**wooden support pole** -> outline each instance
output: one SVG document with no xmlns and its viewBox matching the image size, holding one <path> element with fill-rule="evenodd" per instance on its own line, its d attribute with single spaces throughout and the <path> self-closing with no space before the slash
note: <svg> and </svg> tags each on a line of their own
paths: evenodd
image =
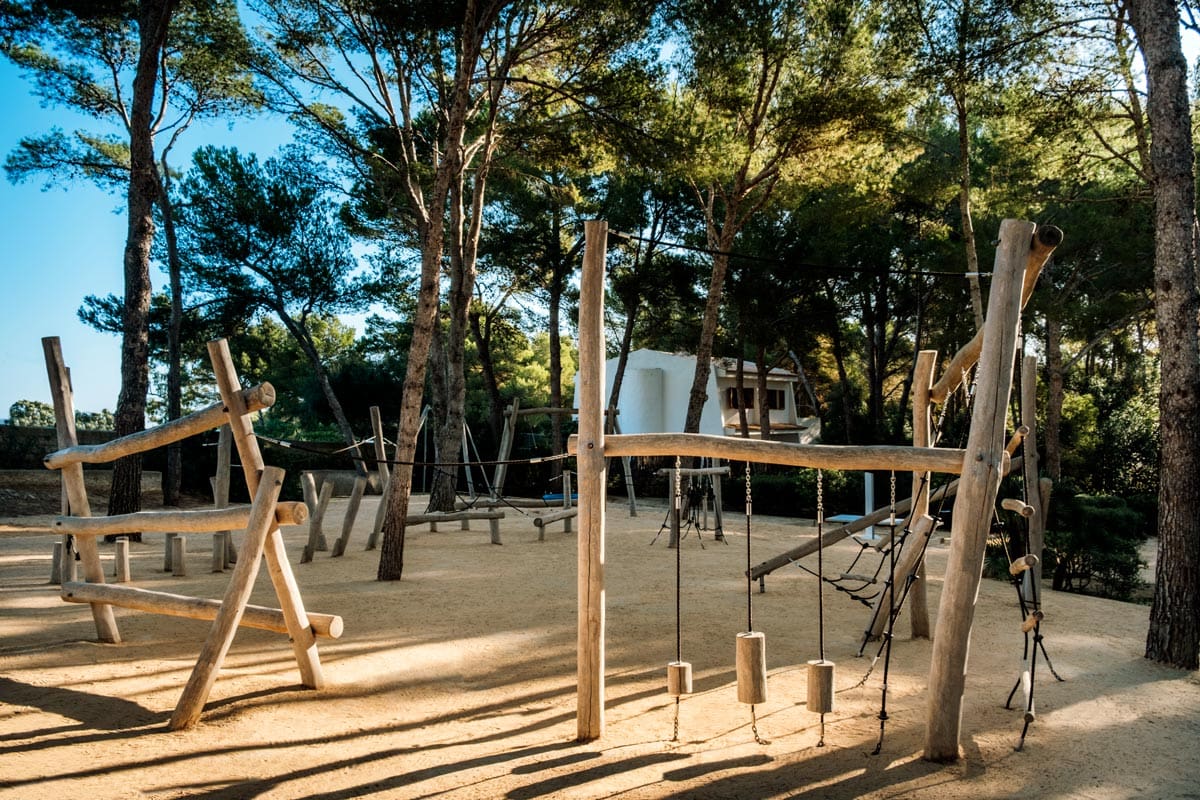
<svg viewBox="0 0 1200 800">
<path fill-rule="evenodd" d="M 220 509 L 228 507 L 229 503 L 232 445 L 232 434 L 228 424 L 221 424 L 218 438 L 216 474 L 213 478 L 214 507 Z M 221 572 L 237 559 L 232 537 L 232 528 L 244 528 L 244 523 L 219 531 L 213 538 L 213 558 L 212 567 L 214 572 Z"/>
<path fill-rule="evenodd" d="M 606 446 L 610 456 L 664 456 L 671 455 L 718 458 L 727 460 L 760 462 L 791 466 L 858 471 L 878 469 L 913 471 L 929 471 L 957 474 L 963 470 L 964 450 L 954 448 L 912 447 L 877 445 L 856 446 L 800 444 L 704 434 L 668 433 L 613 435 L 606 438 Z M 577 455 L 581 435 L 569 437 L 568 452 Z"/>
<path fill-rule="evenodd" d="M 1032 236 L 1030 246 L 1023 256 L 1025 261 L 1019 311 L 1023 309 L 1031 296 L 1044 265 L 1063 238 L 1063 232 L 1055 226 L 1048 225 L 1038 228 L 1036 234 Z M 934 403 L 943 404 L 947 396 L 961 385 L 964 375 L 980 358 L 985 334 L 981 328 L 973 338 L 956 353 L 940 378 L 931 390 L 931 399 Z"/>
<path fill-rule="evenodd" d="M 1022 285 L 1035 229 L 1032 223 L 1006 219 L 1001 226 L 980 358 L 973 410 L 962 482 L 953 517 L 951 542 L 931 662 L 924 758 L 939 762 L 958 760 L 960 752 L 960 730 L 969 643 L 987 539 L 1003 469 L 1005 424 L 1013 380 L 1013 366 L 1018 344 Z"/>
<path fill-rule="evenodd" d="M 263 551 L 272 583 L 286 621 L 293 651 L 299 669 L 302 686 L 319 689 L 325 685 L 314 637 L 309 629 L 302 599 L 287 557 L 284 541 L 278 526 L 274 525 L 272 511 L 271 526 Z M 227 408 L 230 427 L 239 455 L 247 485 L 252 497 L 256 496 L 260 477 L 265 468 L 248 412 L 238 388 L 238 378 L 226 339 L 209 342 L 208 348 L 218 386 Z"/>
<path fill-rule="evenodd" d="M 605 662 L 605 538 L 606 441 L 604 417 L 605 365 L 604 307 L 607 224 L 602 221 L 586 221 L 579 314 L 579 399 L 580 405 L 577 466 L 579 474 L 579 530 L 577 544 L 577 740 L 586 742 L 599 738 L 604 732 Z"/>
<path fill-rule="evenodd" d="M 186 566 L 186 537 L 179 535 L 173 535 L 170 541 L 171 547 L 171 569 L 173 577 L 186 577 L 187 573 Z"/>
<path fill-rule="evenodd" d="M 389 495 L 390 471 L 387 458 L 381 414 L 378 406 L 370 406 L 370 413 L 380 487 L 381 500 L 377 508 L 372 531 L 369 535 L 365 547 L 368 551 L 376 549 L 381 535 L 386 516 L 387 506 L 386 499 Z"/>
<path fill-rule="evenodd" d="M 152 450 L 166 445 L 222 426 L 226 419 L 224 403 L 218 402 L 182 418 L 170 422 L 97 445 L 80 445 L 60 446 L 59 450 L 44 457 L 44 465 L 52 470 L 62 468 L 69 464 L 90 464 L 109 463 L 123 457 Z M 248 412 L 252 412 L 271 407 L 275 401 L 275 390 L 268 382 L 248 389 L 238 391 Z"/>
<path fill-rule="evenodd" d="M 365 491 L 367 479 L 365 475 L 356 475 L 354 481 L 343 522 L 341 534 L 335 542 L 330 557 L 341 557 L 345 552 Z"/>
<path fill-rule="evenodd" d="M 129 541 L 128 537 L 120 537 L 115 540 L 114 557 L 114 581 L 118 583 L 128 583 L 131 579 Z"/>
<path fill-rule="evenodd" d="M 44 353 L 55 413 L 57 441 L 60 450 L 76 447 L 78 443 L 74 414 L 74 401 L 68 372 L 63 360 L 59 337 L 47 337 L 42 339 Z M 70 463 L 60 469 L 69 514 L 86 518 L 91 515 L 81 463 Z M 81 537 L 76 543 L 87 582 L 104 583 L 104 574 L 95 540 L 91 537 Z M 91 607 L 99 641 L 119 644 L 121 638 L 111 606 L 95 603 Z M 63 552 L 64 564 L 72 560 L 68 552 Z"/>
<path fill-rule="evenodd" d="M 520 410 L 519 400 L 514 398 L 510 406 L 505 409 L 505 420 L 498 451 L 497 462 L 494 474 L 492 492 L 495 499 L 503 498 L 503 487 L 506 479 L 508 463 L 515 437 L 515 431 Z"/>
<path fill-rule="evenodd" d="M 1021 413 L 1022 423 L 1029 431 L 1023 448 L 1024 462 L 1023 479 L 1026 495 L 1025 502 L 1040 512 L 1033 515 L 1027 523 L 1029 553 L 1038 557 L 1039 562 L 1030 573 L 1026 600 L 1041 596 L 1040 589 L 1042 571 L 1040 560 L 1043 554 L 1045 532 L 1047 523 L 1042 498 L 1042 485 L 1039 479 L 1039 466 L 1036 427 L 1037 379 L 1037 361 L 1035 356 L 1024 355 L 1021 365 Z"/>
<path fill-rule="evenodd" d="M 64 540 L 54 543 L 52 553 L 52 559 L 51 574 L 49 583 L 53 585 L 59 585 L 63 583 L 63 578 L 62 573 L 64 561 L 64 553 L 67 552 L 65 537 Z"/>
<path fill-rule="evenodd" d="M 935 445 L 932 434 L 932 406 L 930 394 L 937 357 L 936 349 L 918 352 L 914 377 L 913 394 L 913 445 L 917 447 L 927 447 Z M 915 551 L 924 549 L 924 540 L 910 543 L 914 552 L 910 554 L 906 545 L 897 574 L 904 576 L 913 575 L 913 582 L 909 588 L 910 630 L 913 639 L 929 639 L 931 635 L 927 595 L 926 569 L 925 562 Z M 912 493 L 913 503 L 909 516 L 913 519 L 929 514 L 932 473 L 919 471 L 912 474 Z M 931 527 L 927 537 L 934 531 Z"/>
<path fill-rule="evenodd" d="M 274 506 L 282 486 L 284 471 L 273 467 L 266 467 L 254 494 L 254 510 L 244 538 L 242 554 L 233 573 L 199 657 L 169 722 L 172 731 L 191 727 L 198 719 L 243 616 L 263 555 L 266 542 L 274 525 Z M 286 626 L 290 635 L 294 627 L 289 620 Z"/>
<path fill-rule="evenodd" d="M 66 583 L 62 591 L 62 600 L 69 602 L 81 603 L 102 602 L 124 608 L 164 615 L 203 620 L 214 620 L 221 609 L 221 601 L 217 600 L 108 584 Z M 287 629 L 282 612 L 278 609 L 247 604 L 239 625 L 248 627 L 286 634 Z M 307 617 L 314 636 L 338 639 L 345 629 L 341 616 L 308 612 Z"/>
</svg>

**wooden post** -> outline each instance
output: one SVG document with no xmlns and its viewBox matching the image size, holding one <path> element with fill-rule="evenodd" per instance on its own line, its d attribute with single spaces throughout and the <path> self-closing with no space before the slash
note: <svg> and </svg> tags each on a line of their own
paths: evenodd
<svg viewBox="0 0 1200 800">
<path fill-rule="evenodd" d="M 179 535 L 171 535 L 171 568 L 173 577 L 184 577 L 187 575 L 186 566 L 186 537 Z"/>
<path fill-rule="evenodd" d="M 118 537 L 115 542 L 114 559 L 114 581 L 118 583 L 125 583 L 131 580 L 129 541 L 128 537 Z"/>
<path fill-rule="evenodd" d="M 931 660 L 924 758 L 939 762 L 955 761 L 959 758 L 961 718 L 969 644 L 987 537 L 1003 467 L 1006 422 L 1020 322 L 1021 286 L 1035 231 L 1034 224 L 1010 219 L 1001 224 L 986 322 L 984 328 L 974 405 L 960 488 L 954 511 L 950 549 Z"/>
<path fill-rule="evenodd" d="M 222 600 L 221 607 L 215 618 L 197 661 L 169 722 L 169 727 L 174 730 L 190 727 L 199 717 L 238 627 L 249 599 L 271 528 L 278 530 L 274 518 L 274 506 L 282 487 L 283 471 L 277 468 L 264 468 L 261 478 L 255 473 L 254 511 L 243 542 L 243 551 Z M 289 621 L 288 628 L 291 633 L 292 626 Z"/>
<path fill-rule="evenodd" d="M 387 504 L 386 499 L 389 493 L 390 475 L 390 469 L 388 464 L 380 410 L 377 405 L 369 408 L 373 434 L 375 455 L 377 460 L 377 473 L 379 477 L 381 500 L 376 512 L 373 528 L 367 540 L 365 550 L 376 550 L 386 516 Z"/>
<path fill-rule="evenodd" d="M 52 561 L 51 574 L 49 583 L 52 585 L 61 585 L 63 581 L 62 578 L 63 555 L 66 550 L 66 536 L 63 540 L 54 543 L 52 553 Z"/>
<path fill-rule="evenodd" d="M 220 426 L 218 442 L 216 474 L 213 479 L 214 507 L 219 509 L 228 507 L 229 501 L 232 446 L 232 434 L 228 424 Z M 232 538 L 232 531 L 227 530 L 214 534 L 213 543 L 212 568 L 213 572 L 223 572 L 236 558 Z"/>
<path fill-rule="evenodd" d="M 60 449 L 78 446 L 75 424 L 73 394 L 61 351 L 61 344 L 58 337 L 47 337 L 42 339 L 44 354 L 55 412 L 57 443 Z M 91 516 L 81 462 L 62 466 L 60 471 L 71 515 L 84 517 Z M 82 563 L 86 580 L 95 583 L 104 583 L 104 574 L 94 537 L 83 536 L 75 540 Z M 99 641 L 119 643 L 121 638 L 111 606 L 94 602 L 91 607 Z M 69 552 L 63 552 L 64 564 L 72 559 Z"/>
<path fill-rule="evenodd" d="M 1025 355 L 1022 360 L 1021 383 L 1021 407 L 1022 425 L 1028 429 L 1023 448 L 1024 462 L 1023 478 L 1026 494 L 1025 502 L 1040 512 L 1042 506 L 1037 447 L 1036 402 L 1037 361 L 1034 355 Z M 1029 572 L 1026 599 L 1031 601 L 1035 596 L 1040 597 L 1040 586 L 1042 571 L 1040 562 L 1043 554 L 1046 519 L 1043 513 L 1035 513 L 1028 519 L 1027 528 L 1029 537 L 1028 552 L 1039 559 L 1038 564 Z"/>
<path fill-rule="evenodd" d="M 493 498 L 498 499 L 503 497 L 503 489 L 507 472 L 507 461 L 510 457 L 515 435 L 515 428 L 518 423 L 519 407 L 519 400 L 515 397 L 511 404 L 505 411 L 505 420 L 501 438 L 493 481 Z"/>
<path fill-rule="evenodd" d="M 308 622 L 302 599 L 288 560 L 282 535 L 272 513 L 271 524 L 264 547 L 265 558 L 273 586 L 286 622 L 290 639 L 303 685 L 310 688 L 323 688 L 324 679 L 314 637 Z M 261 474 L 265 467 L 239 385 L 238 377 L 225 339 L 209 342 L 208 349 L 223 402 L 228 410 L 229 422 L 251 496 L 256 496 Z M 238 559 L 240 566 L 244 556 Z"/>
<path fill-rule="evenodd" d="M 365 490 L 367 480 L 365 475 L 356 475 L 348 503 L 341 534 L 335 542 L 330 557 L 339 557 L 343 555 L 349 542 L 350 537 Z"/>
<path fill-rule="evenodd" d="M 164 536 L 163 572 L 169 573 L 173 571 L 174 565 L 174 555 L 173 542 L 177 535 L 173 532 L 167 532 Z"/>
<path fill-rule="evenodd" d="M 579 514 L 580 528 L 577 539 L 577 740 L 586 742 L 599 738 L 604 732 L 605 662 L 605 494 L 606 478 L 604 410 L 605 373 L 604 304 L 607 225 L 604 221 L 587 221 L 585 225 L 585 246 L 582 272 L 579 318 L 579 389 L 580 405 L 577 466 L 579 474 Z"/>
<path fill-rule="evenodd" d="M 933 525 L 917 527 L 916 522 L 928 514 L 931 488 L 928 482 L 932 473 L 915 470 L 912 474 L 911 504 L 907 517 L 908 535 L 900 552 L 894 573 L 894 587 L 886 587 L 875 600 L 872 626 L 867 637 L 874 640 L 882 635 L 887 625 L 890 600 L 894 588 L 898 600 L 903 594 L 903 587 L 910 574 L 915 576 L 908 593 L 910 608 L 910 622 L 913 638 L 930 638 L 930 633 L 923 558 L 926 541 L 933 531 Z M 931 447 L 931 423 L 929 393 L 938 351 L 924 350 L 918 353 L 914 369 L 913 394 L 913 447 Z"/>
</svg>

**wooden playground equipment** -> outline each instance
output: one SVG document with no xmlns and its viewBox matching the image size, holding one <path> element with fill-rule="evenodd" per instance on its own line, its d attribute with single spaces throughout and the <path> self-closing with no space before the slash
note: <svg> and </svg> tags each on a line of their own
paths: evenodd
<svg viewBox="0 0 1200 800">
<path fill-rule="evenodd" d="M 44 457 L 47 468 L 60 470 L 66 498 L 65 514 L 55 520 L 55 531 L 74 537 L 86 581 L 63 581 L 62 598 L 68 602 L 90 603 L 100 642 L 121 642 L 112 606 L 176 616 L 214 621 L 168 725 L 172 729 L 190 728 L 199 718 L 239 625 L 276 631 L 288 635 L 304 687 L 322 689 L 324 680 L 315 639 L 340 637 L 344 626 L 340 617 L 306 612 L 297 584 L 287 560 L 280 525 L 302 524 L 308 517 L 304 503 L 278 502 L 284 474 L 279 468 L 265 466 L 253 430 L 250 413 L 274 404 L 275 392 L 269 383 L 242 390 L 225 340 L 208 343 L 221 400 L 186 417 L 99 445 L 78 446 L 74 420 L 74 401 L 58 338 L 42 339 L 56 416 L 59 450 Z M 83 463 L 107 463 L 226 425 L 239 452 L 252 505 L 209 510 L 144 512 L 92 518 L 83 476 Z M 135 532 L 170 532 L 176 534 L 178 561 L 182 561 L 182 534 L 219 532 L 242 528 L 245 533 L 237 560 L 222 600 L 211 600 L 106 583 L 95 538 L 99 535 Z M 265 560 L 280 608 L 253 607 L 248 602 L 261 562 Z"/>
<path fill-rule="evenodd" d="M 579 320 L 579 430 L 567 449 L 577 455 L 579 479 L 579 527 L 577 557 L 577 739 L 587 742 L 603 736 L 605 720 L 605 505 L 606 465 L 609 458 L 635 456 L 693 456 L 826 469 L 907 471 L 923 482 L 931 471 L 958 475 L 957 483 L 942 487 L 943 497 L 956 493 L 946 574 L 938 612 L 930 669 L 924 757 L 933 761 L 951 761 L 959 758 L 961 717 L 970 634 L 987 541 L 1001 479 L 1012 466 L 1012 453 L 1006 443 L 1006 420 L 1019 337 L 1020 316 L 1046 260 L 1061 240 L 1061 230 L 1007 219 L 1001 225 L 985 327 L 951 359 L 938 382 L 930 383 L 936 354 L 923 354 L 917 386 L 934 402 L 942 403 L 964 380 L 968 369 L 977 364 L 973 414 L 965 448 L 929 447 L 927 423 L 913 447 L 805 445 L 694 434 L 610 434 L 604 423 L 605 352 L 603 319 L 607 226 L 603 221 L 586 222 Z M 818 536 L 809 553 L 902 510 L 898 505 Z M 926 515 L 929 492 L 926 500 L 902 509 L 914 519 Z M 753 569 L 747 563 L 747 582 L 770 571 L 762 565 Z M 774 568 L 800 557 L 793 552 L 774 560 Z"/>
</svg>

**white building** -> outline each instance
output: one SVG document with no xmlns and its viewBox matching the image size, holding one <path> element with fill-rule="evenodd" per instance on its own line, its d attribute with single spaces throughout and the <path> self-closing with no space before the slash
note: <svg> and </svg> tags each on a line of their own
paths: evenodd
<svg viewBox="0 0 1200 800">
<path fill-rule="evenodd" d="M 681 432 L 684 427 L 690 390 L 695 370 L 695 356 L 642 349 L 629 354 L 620 395 L 618 425 L 622 433 L 648 433 Z M 798 418 L 795 397 L 799 381 L 795 373 L 772 369 L 766 376 L 772 440 L 808 443 L 820 438 L 820 419 L 813 417 Z M 714 359 L 706 392 L 707 398 L 700 422 L 700 433 L 740 436 L 735 360 L 729 359 Z M 758 368 L 753 362 L 744 362 L 744 397 L 751 438 L 761 437 L 757 390 Z M 606 398 L 611 396 L 617 365 L 616 358 L 606 361 Z M 578 407 L 578 378 L 575 403 Z"/>
</svg>

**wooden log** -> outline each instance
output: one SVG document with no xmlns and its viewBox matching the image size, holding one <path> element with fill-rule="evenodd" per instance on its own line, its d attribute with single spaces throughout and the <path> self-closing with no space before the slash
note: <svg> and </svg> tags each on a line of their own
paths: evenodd
<svg viewBox="0 0 1200 800">
<path fill-rule="evenodd" d="M 1063 232 L 1055 226 L 1047 225 L 1039 228 L 1031 238 L 1030 244 L 1025 256 L 1025 263 L 1019 310 L 1024 308 L 1032 294 L 1044 265 L 1053 251 L 1062 242 Z M 935 403 L 942 404 L 948 395 L 961 385 L 964 373 L 977 363 L 981 355 L 984 339 L 982 328 L 973 338 L 956 353 L 931 391 L 931 400 Z"/>
<path fill-rule="evenodd" d="M 198 720 L 221 666 L 243 617 L 263 555 L 266 540 L 274 523 L 274 509 L 283 481 L 283 470 L 268 466 L 263 471 L 254 495 L 253 512 L 244 538 L 242 552 L 225 592 L 197 661 L 169 722 L 171 730 L 187 729 Z M 286 624 L 289 636 L 295 631 L 290 619 Z"/>
<path fill-rule="evenodd" d="M 515 437 L 515 429 L 517 424 L 520 405 L 518 398 L 514 398 L 511 404 L 505 410 L 505 419 L 498 450 L 497 460 L 493 480 L 493 499 L 503 498 L 503 487 L 506 479 L 508 463 Z"/>
<path fill-rule="evenodd" d="M 757 631 L 738 632 L 736 639 L 736 660 L 737 698 L 739 702 L 746 704 L 761 704 L 767 701 L 767 677 L 765 647 L 765 634 Z"/>
<path fill-rule="evenodd" d="M 806 708 L 809 712 L 818 713 L 828 713 L 834 710 L 835 663 L 830 660 L 808 660 Z"/>
<path fill-rule="evenodd" d="M 145 511 L 104 517 L 55 517 L 54 530 L 81 536 L 107 535 L 134 532 L 160 532 L 176 534 L 207 533 L 245 527 L 251 515 L 251 508 L 247 504 L 216 509 Z M 280 525 L 301 525 L 308 519 L 308 510 L 303 502 L 286 501 L 277 504 L 275 524 Z"/>
<path fill-rule="evenodd" d="M 372 530 L 368 537 L 365 548 L 368 552 L 377 548 L 386 517 L 387 505 L 385 498 L 389 496 L 390 470 L 387 461 L 387 456 L 380 410 L 378 406 L 370 406 L 370 412 L 374 443 L 374 447 L 381 491 L 381 500 L 377 507 Z"/>
<path fill-rule="evenodd" d="M 262 553 L 265 558 L 272 584 L 288 625 L 289 637 L 300 675 L 302 685 L 315 689 L 324 687 L 324 679 L 314 637 L 308 627 L 302 599 L 288 560 L 284 541 L 278 526 L 274 525 L 272 512 L 272 523 Z M 252 497 L 256 495 L 261 474 L 265 468 L 248 412 L 239 389 L 239 380 L 226 341 L 221 339 L 209 343 L 208 348 L 218 386 L 228 410 L 230 428 L 237 448 L 248 488 Z"/>
<path fill-rule="evenodd" d="M 606 436 L 604 420 L 605 362 L 604 300 L 607 224 L 602 221 L 586 221 L 579 313 L 579 363 L 578 392 L 580 407 L 577 442 L 578 450 L 580 532 L 577 538 L 577 741 L 597 740 L 604 732 L 605 662 L 605 598 L 606 532 L 605 528 Z"/>
<path fill-rule="evenodd" d="M 892 604 L 891 596 L 893 589 L 897 590 L 897 602 L 901 596 L 899 593 L 910 575 L 914 575 L 922 564 L 925 546 L 935 527 L 935 520 L 927 512 L 915 518 L 909 525 L 909 531 L 895 564 L 894 579 L 891 585 L 886 585 L 873 604 L 872 623 L 866 637 L 871 640 L 878 639 L 886 630 Z"/>
<path fill-rule="evenodd" d="M 1040 596 L 1041 568 L 1040 559 L 1043 552 L 1047 520 L 1041 497 L 1041 482 L 1038 475 L 1039 469 L 1036 430 L 1037 382 L 1037 361 L 1035 356 L 1027 355 L 1022 358 L 1021 371 L 1020 402 L 1022 423 L 1030 432 L 1025 439 L 1029 444 L 1022 449 L 1025 459 L 1023 474 L 1027 503 L 1043 513 L 1033 515 L 1027 523 L 1028 551 L 1039 558 L 1039 564 L 1031 571 L 1028 579 L 1030 583 L 1025 592 L 1026 599 L 1030 601 Z"/>
<path fill-rule="evenodd" d="M 667 456 L 671 455 L 718 458 L 728 460 L 768 463 L 791 466 L 860 471 L 879 469 L 913 471 L 917 470 L 956 474 L 962 472 L 964 451 L 956 448 L 923 448 L 876 445 L 858 446 L 801 444 L 705 434 L 651 433 L 612 435 L 605 440 L 609 456 Z M 568 452 L 577 456 L 580 436 L 571 436 L 568 442 Z"/>
<path fill-rule="evenodd" d="M 44 457 L 44 465 L 50 469 L 60 469 L 71 463 L 90 464 L 109 463 L 123 457 L 145 452 L 222 426 L 226 420 L 225 406 L 222 402 L 218 402 L 185 417 L 142 431 L 131 434 L 98 445 L 76 445 L 62 448 Z M 275 391 L 268 382 L 240 391 L 247 411 L 252 412 L 271 407 L 275 401 Z"/>
<path fill-rule="evenodd" d="M 1014 498 L 1005 498 L 1001 500 L 1001 509 L 1014 512 L 1025 518 L 1030 518 L 1034 516 L 1036 512 L 1034 506 L 1029 505 L 1018 499 Z"/>
<path fill-rule="evenodd" d="M 928 608 L 925 560 L 915 551 L 923 548 L 924 541 L 914 541 L 914 551 L 910 554 L 902 552 L 897 574 L 913 577 L 908 591 L 909 617 L 911 634 L 913 639 L 928 639 L 932 636 Z M 937 358 L 937 350 L 925 350 L 918 353 L 914 371 L 913 396 L 913 445 L 917 447 L 928 447 L 934 444 L 932 433 L 932 412 L 930 395 Z M 912 505 L 909 517 L 918 519 L 929 514 L 932 474 L 915 470 L 912 475 Z M 936 526 L 932 524 L 926 537 L 930 536 Z"/>
<path fill-rule="evenodd" d="M 577 517 L 579 510 L 578 508 L 573 507 L 571 508 L 565 508 L 539 515 L 534 518 L 533 523 L 537 528 L 542 528 L 555 522 L 563 520 L 569 520 Z"/>
<path fill-rule="evenodd" d="M 186 577 L 187 573 L 186 568 L 186 538 L 176 534 L 171 540 L 171 549 L 172 575 L 175 577 Z"/>
<path fill-rule="evenodd" d="M 814 538 L 766 561 L 752 568 L 750 576 L 756 579 L 814 553 L 821 547 L 827 547 L 840 541 L 853 534 L 879 523 L 890 516 L 891 508 L 885 506 L 852 522 L 823 533 L 819 540 Z M 957 493 L 960 481 L 956 479 L 930 493 L 929 503 L 938 502 Z M 912 504 L 912 497 L 897 502 L 895 509 L 897 514 L 904 514 L 910 511 Z M 1021 464 L 1021 457 L 1011 459 L 1011 465 L 1014 469 Z"/>
<path fill-rule="evenodd" d="M 693 685 L 692 666 L 689 662 L 677 661 L 668 663 L 667 672 L 667 679 L 668 695 L 677 696 L 693 693 Z"/>
<path fill-rule="evenodd" d="M 120 537 L 115 541 L 114 556 L 114 571 L 113 573 L 114 581 L 118 583 L 128 583 L 131 579 L 129 541 L 128 537 Z"/>
<path fill-rule="evenodd" d="M 1014 432 L 1005 448 L 1005 450 L 1010 456 L 1014 454 L 1018 448 L 1022 446 L 1024 439 L 1029 434 L 1029 428 L 1023 424 Z"/>
<path fill-rule="evenodd" d="M 63 557 L 65 549 L 65 544 L 62 540 L 53 544 L 52 555 L 51 574 L 49 583 L 52 585 L 59 585 L 63 583 L 62 575 Z"/>
<path fill-rule="evenodd" d="M 1018 558 L 1011 562 L 1009 568 L 1009 574 L 1015 576 L 1037 565 L 1039 559 L 1035 556 L 1031 554 L 1026 555 Z"/>
<path fill-rule="evenodd" d="M 355 477 L 345 516 L 343 522 L 341 534 L 335 542 L 330 557 L 339 557 L 343 555 L 349 542 L 350 537 L 365 490 L 367 481 L 366 476 L 360 475 Z"/>
<path fill-rule="evenodd" d="M 456 522 L 476 520 L 497 520 L 505 518 L 505 512 L 492 510 L 476 511 L 430 512 L 408 515 L 405 519 L 406 526 L 444 522 Z"/>
<path fill-rule="evenodd" d="M 1028 615 L 1022 624 L 1021 628 L 1023 633 L 1028 633 L 1040 624 L 1044 619 L 1044 614 L 1041 610 L 1037 610 Z"/>
<path fill-rule="evenodd" d="M 101 602 L 119 607 L 164 615 L 203 620 L 214 620 L 221 609 L 221 601 L 139 588 L 105 584 L 73 583 L 63 584 L 62 599 L 67 602 L 82 603 Z M 252 605 L 247 605 L 240 621 L 241 626 L 287 634 L 287 627 L 280 609 Z M 341 616 L 309 612 L 307 616 L 314 635 L 323 638 L 339 639 L 345 629 Z"/>
<path fill-rule="evenodd" d="M 987 539 L 1003 469 L 1005 425 L 1013 381 L 1013 369 L 1020 325 L 1021 285 L 1034 231 L 1034 224 L 1006 219 L 1001 226 L 979 367 L 962 484 L 954 510 L 950 548 L 931 659 L 924 758 L 940 763 L 959 759 L 961 719 L 969 643 Z"/>
<path fill-rule="evenodd" d="M 680 468 L 678 471 L 681 476 L 726 476 L 730 475 L 730 467 L 726 466 L 722 467 L 688 468 Z M 676 470 L 672 467 L 661 468 L 656 471 L 656 475 L 661 476 L 672 476 Z"/>
<path fill-rule="evenodd" d="M 173 571 L 174 557 L 174 549 L 173 544 L 177 534 L 173 532 L 167 532 L 164 537 L 164 549 L 163 564 L 162 571 L 168 573 Z M 123 528 L 121 532 L 127 532 Z"/>
<path fill-rule="evenodd" d="M 228 508 L 230 499 L 229 495 L 231 474 L 232 434 L 228 424 L 222 424 L 218 437 L 216 474 L 212 480 L 215 508 L 219 509 Z M 236 561 L 236 552 L 233 542 L 232 527 L 243 528 L 243 523 L 217 532 L 213 540 L 213 559 L 212 566 L 214 572 L 222 572 Z"/>
<path fill-rule="evenodd" d="M 57 444 L 61 450 L 78 446 L 74 414 L 74 403 L 69 374 L 62 357 L 60 340 L 56 337 L 42 338 L 43 350 L 55 412 Z M 87 517 L 91 515 L 81 463 L 69 463 L 60 468 L 67 504 L 66 512 L 76 516 Z M 104 583 L 104 574 L 94 537 L 83 537 L 75 541 L 87 582 Z M 91 609 L 99 641 L 119 644 L 121 638 L 112 609 L 105 604 L 92 604 Z M 64 553 L 63 565 L 74 571 L 75 564 L 69 553 Z"/>
</svg>

